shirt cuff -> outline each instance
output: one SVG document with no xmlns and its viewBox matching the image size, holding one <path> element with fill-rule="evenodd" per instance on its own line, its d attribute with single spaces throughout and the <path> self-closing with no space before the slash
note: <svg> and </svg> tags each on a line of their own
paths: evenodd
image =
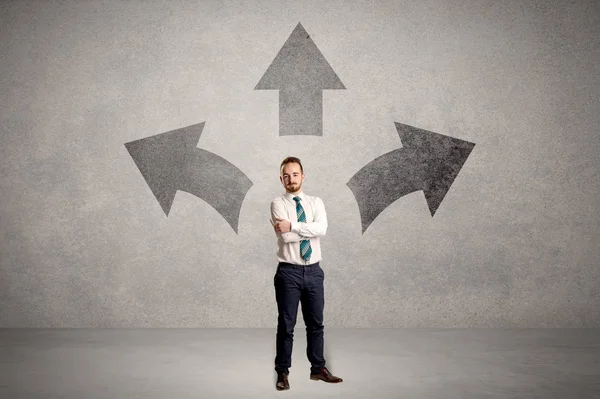
<svg viewBox="0 0 600 399">
<path fill-rule="evenodd" d="M 299 230 L 300 226 L 299 222 L 295 221 L 297 222 L 291 222 L 291 231 L 297 234 L 299 234 Z"/>
</svg>

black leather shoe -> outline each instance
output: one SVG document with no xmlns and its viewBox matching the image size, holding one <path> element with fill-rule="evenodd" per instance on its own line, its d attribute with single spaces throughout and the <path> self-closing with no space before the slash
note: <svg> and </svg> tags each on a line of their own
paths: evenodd
<svg viewBox="0 0 600 399">
<path fill-rule="evenodd" d="M 343 381 L 343 379 L 339 377 L 332 375 L 326 367 L 323 367 L 320 371 L 319 373 L 313 374 L 311 372 L 310 379 L 315 380 L 321 380 L 330 383 L 338 383 Z"/>
<path fill-rule="evenodd" d="M 282 390 L 287 390 L 290 388 L 288 380 L 288 373 L 282 372 L 277 372 L 278 377 L 277 378 L 276 389 L 281 391 Z"/>
</svg>

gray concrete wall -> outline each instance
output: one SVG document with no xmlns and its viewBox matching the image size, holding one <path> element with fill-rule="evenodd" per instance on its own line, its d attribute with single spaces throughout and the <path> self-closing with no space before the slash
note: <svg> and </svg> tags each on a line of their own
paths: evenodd
<svg viewBox="0 0 600 399">
<path fill-rule="evenodd" d="M 277 166 L 286 155 L 301 157 L 306 171 L 305 192 L 324 199 L 331 227 L 322 242 L 326 277 L 326 325 L 346 327 L 409 327 L 504 326 L 569 327 L 600 326 L 600 180 L 599 175 L 600 9 L 597 2 L 527 1 L 239 1 L 18 1 L 1 3 L 0 190 L 0 327 L 274 327 L 276 318 L 273 282 L 276 242 L 268 220 L 269 202 L 281 192 Z M 393 202 L 362 233 L 359 206 L 347 183 L 355 173 L 377 157 L 403 147 L 395 121 L 476 144 L 432 218 L 423 191 L 414 191 Z M 201 123 L 205 124 L 196 146 L 229 162 L 252 182 L 240 205 L 237 232 L 209 202 L 184 190 L 176 193 L 167 216 L 124 144 Z M 279 136 L 279 92 L 253 90 L 299 21 L 347 89 L 324 91 L 322 136 Z M 177 178 L 169 175 L 175 191 Z"/>
</svg>

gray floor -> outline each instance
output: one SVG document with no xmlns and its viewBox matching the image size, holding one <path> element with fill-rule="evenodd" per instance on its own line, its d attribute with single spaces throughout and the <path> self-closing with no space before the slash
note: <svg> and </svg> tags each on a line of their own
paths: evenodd
<svg viewBox="0 0 600 399">
<path fill-rule="evenodd" d="M 0 398 L 76 398 L 80 399 L 109 398 L 325 398 L 329 397 L 358 398 L 600 398 L 600 330 L 596 329 L 465 329 L 434 330 L 427 329 L 326 329 L 326 355 L 330 370 L 345 379 L 340 385 L 309 380 L 309 366 L 304 352 L 306 341 L 303 328 L 297 328 L 290 379 L 291 390 L 279 392 L 274 389 L 275 375 L 273 368 L 275 330 L 266 329 L 180 329 L 72 330 L 0 329 Z"/>
</svg>

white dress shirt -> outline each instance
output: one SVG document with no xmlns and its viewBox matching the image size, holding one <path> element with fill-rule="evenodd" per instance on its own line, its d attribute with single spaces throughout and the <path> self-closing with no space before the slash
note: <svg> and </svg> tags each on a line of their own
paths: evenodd
<svg viewBox="0 0 600 399">
<path fill-rule="evenodd" d="M 306 218 L 306 222 L 297 222 L 295 195 L 286 192 L 286 193 L 274 199 L 271 203 L 271 223 L 274 224 L 277 222 L 276 218 L 285 219 L 291 222 L 291 231 L 286 233 L 277 234 L 278 242 L 278 249 L 277 256 L 279 261 L 299 265 L 312 264 L 318 262 L 322 259 L 320 243 L 320 236 L 326 235 L 327 225 L 327 220 L 326 213 L 323 201 L 317 197 L 307 195 L 302 192 L 296 196 L 301 198 L 300 202 L 304 210 Z M 300 241 L 310 239 L 310 243 L 312 251 L 311 258 L 307 261 L 303 260 L 300 254 Z"/>
</svg>

